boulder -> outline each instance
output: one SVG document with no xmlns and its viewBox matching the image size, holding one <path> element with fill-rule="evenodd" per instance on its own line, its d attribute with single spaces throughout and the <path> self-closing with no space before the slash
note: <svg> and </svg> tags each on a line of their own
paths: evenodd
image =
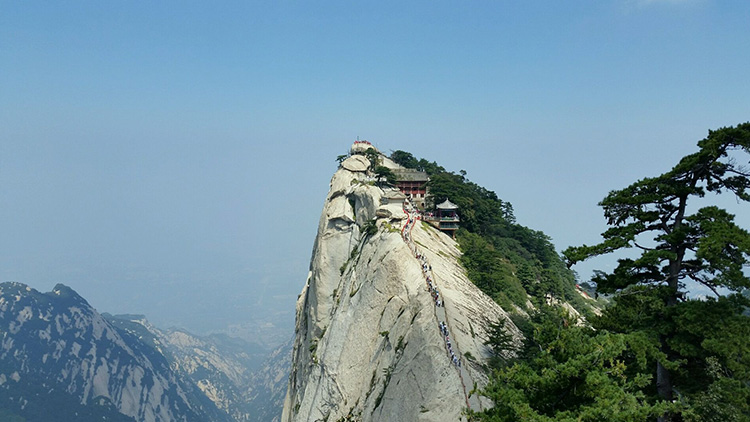
<svg viewBox="0 0 750 422">
<path fill-rule="evenodd" d="M 370 166 L 370 162 L 365 156 L 361 155 L 352 155 L 342 162 L 341 166 L 345 169 L 352 172 L 366 172 Z"/>
</svg>

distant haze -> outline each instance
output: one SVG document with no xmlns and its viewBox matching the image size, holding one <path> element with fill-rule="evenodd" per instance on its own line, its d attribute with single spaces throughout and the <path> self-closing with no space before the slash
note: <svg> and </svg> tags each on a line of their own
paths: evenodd
<svg viewBox="0 0 750 422">
<path fill-rule="evenodd" d="M 712 129 L 750 120 L 749 2 L 612 0 L 600 2 L 380 2 L 364 5 L 348 2 L 222 2 L 220 6 L 181 2 L 63 3 L 3 2 L 0 11 L 0 281 L 20 281 L 45 292 L 59 282 L 74 288 L 101 312 L 146 314 L 158 326 L 178 325 L 198 333 L 225 330 L 269 337 L 269 331 L 291 336 L 296 297 L 304 283 L 320 213 L 337 157 L 360 135 L 387 153 L 400 148 L 459 172 L 513 204 L 519 223 L 548 233 L 558 247 L 596 242 L 606 226 L 596 203 L 609 191 L 668 170 Z M 742 226 L 750 228 L 750 211 L 728 199 Z M 611 266 L 612 259 L 576 267 L 584 279 L 595 266 Z"/>
</svg>

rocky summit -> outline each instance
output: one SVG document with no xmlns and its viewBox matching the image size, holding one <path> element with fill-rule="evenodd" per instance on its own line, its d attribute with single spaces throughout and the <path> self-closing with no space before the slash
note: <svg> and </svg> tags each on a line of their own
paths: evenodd
<svg viewBox="0 0 750 422">
<path fill-rule="evenodd" d="M 394 172 L 404 169 L 378 152 L 361 153 L 364 146 L 355 144 L 349 157 L 343 160 L 333 176 L 320 220 L 307 279 L 297 302 L 295 339 L 290 380 L 281 421 L 465 421 L 464 408 L 479 410 L 488 405 L 476 392 L 486 384 L 485 364 L 490 356 L 486 345 L 488 324 L 506 320 L 506 326 L 517 341 L 520 334 L 503 309 L 471 283 L 459 262 L 460 252 L 451 236 L 424 222 L 420 213 L 403 201 L 397 190 L 380 181 L 373 168 L 382 166 Z"/>
</svg>

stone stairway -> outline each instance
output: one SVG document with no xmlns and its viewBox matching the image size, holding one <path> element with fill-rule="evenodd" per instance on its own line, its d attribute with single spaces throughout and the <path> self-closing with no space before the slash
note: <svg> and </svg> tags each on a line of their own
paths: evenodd
<svg viewBox="0 0 750 422">
<path fill-rule="evenodd" d="M 401 232 L 403 240 L 407 243 L 413 255 L 420 263 L 422 267 L 426 285 L 427 291 L 432 295 L 434 304 L 434 313 L 437 323 L 437 327 L 441 332 L 441 337 L 445 340 L 444 344 L 447 358 L 451 360 L 458 372 L 462 385 L 467 407 L 476 411 L 481 410 L 481 405 L 476 393 L 469 396 L 469 391 L 473 388 L 474 383 L 473 379 L 463 363 L 463 359 L 457 344 L 453 340 L 449 320 L 447 316 L 446 304 L 443 297 L 440 293 L 430 264 L 426 257 L 421 253 L 413 241 L 411 231 L 415 224 L 421 220 L 420 214 L 414 210 L 408 209 L 405 206 L 404 211 L 407 215 L 407 222 L 402 228 Z M 441 323 L 444 324 L 445 332 L 441 326 Z"/>
</svg>

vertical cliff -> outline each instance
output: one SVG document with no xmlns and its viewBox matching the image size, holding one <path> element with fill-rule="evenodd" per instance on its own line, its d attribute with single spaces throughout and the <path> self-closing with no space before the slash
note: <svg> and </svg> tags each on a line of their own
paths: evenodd
<svg viewBox="0 0 750 422">
<path fill-rule="evenodd" d="M 373 180 L 369 160 L 362 155 L 353 155 L 344 161 L 333 177 L 320 220 L 308 277 L 297 302 L 296 331 L 291 374 L 281 421 L 350 420 L 454 421 L 465 419 L 461 414 L 466 407 L 477 409 L 485 405 L 472 391 L 487 381 L 481 366 L 489 356 L 485 344 L 487 323 L 507 318 L 505 312 L 471 283 L 458 262 L 460 252 L 451 238 L 419 220 L 418 215 L 404 210 L 401 203 L 386 204 L 390 188 L 382 188 Z M 383 166 L 395 168 L 395 163 L 380 155 Z"/>
</svg>

